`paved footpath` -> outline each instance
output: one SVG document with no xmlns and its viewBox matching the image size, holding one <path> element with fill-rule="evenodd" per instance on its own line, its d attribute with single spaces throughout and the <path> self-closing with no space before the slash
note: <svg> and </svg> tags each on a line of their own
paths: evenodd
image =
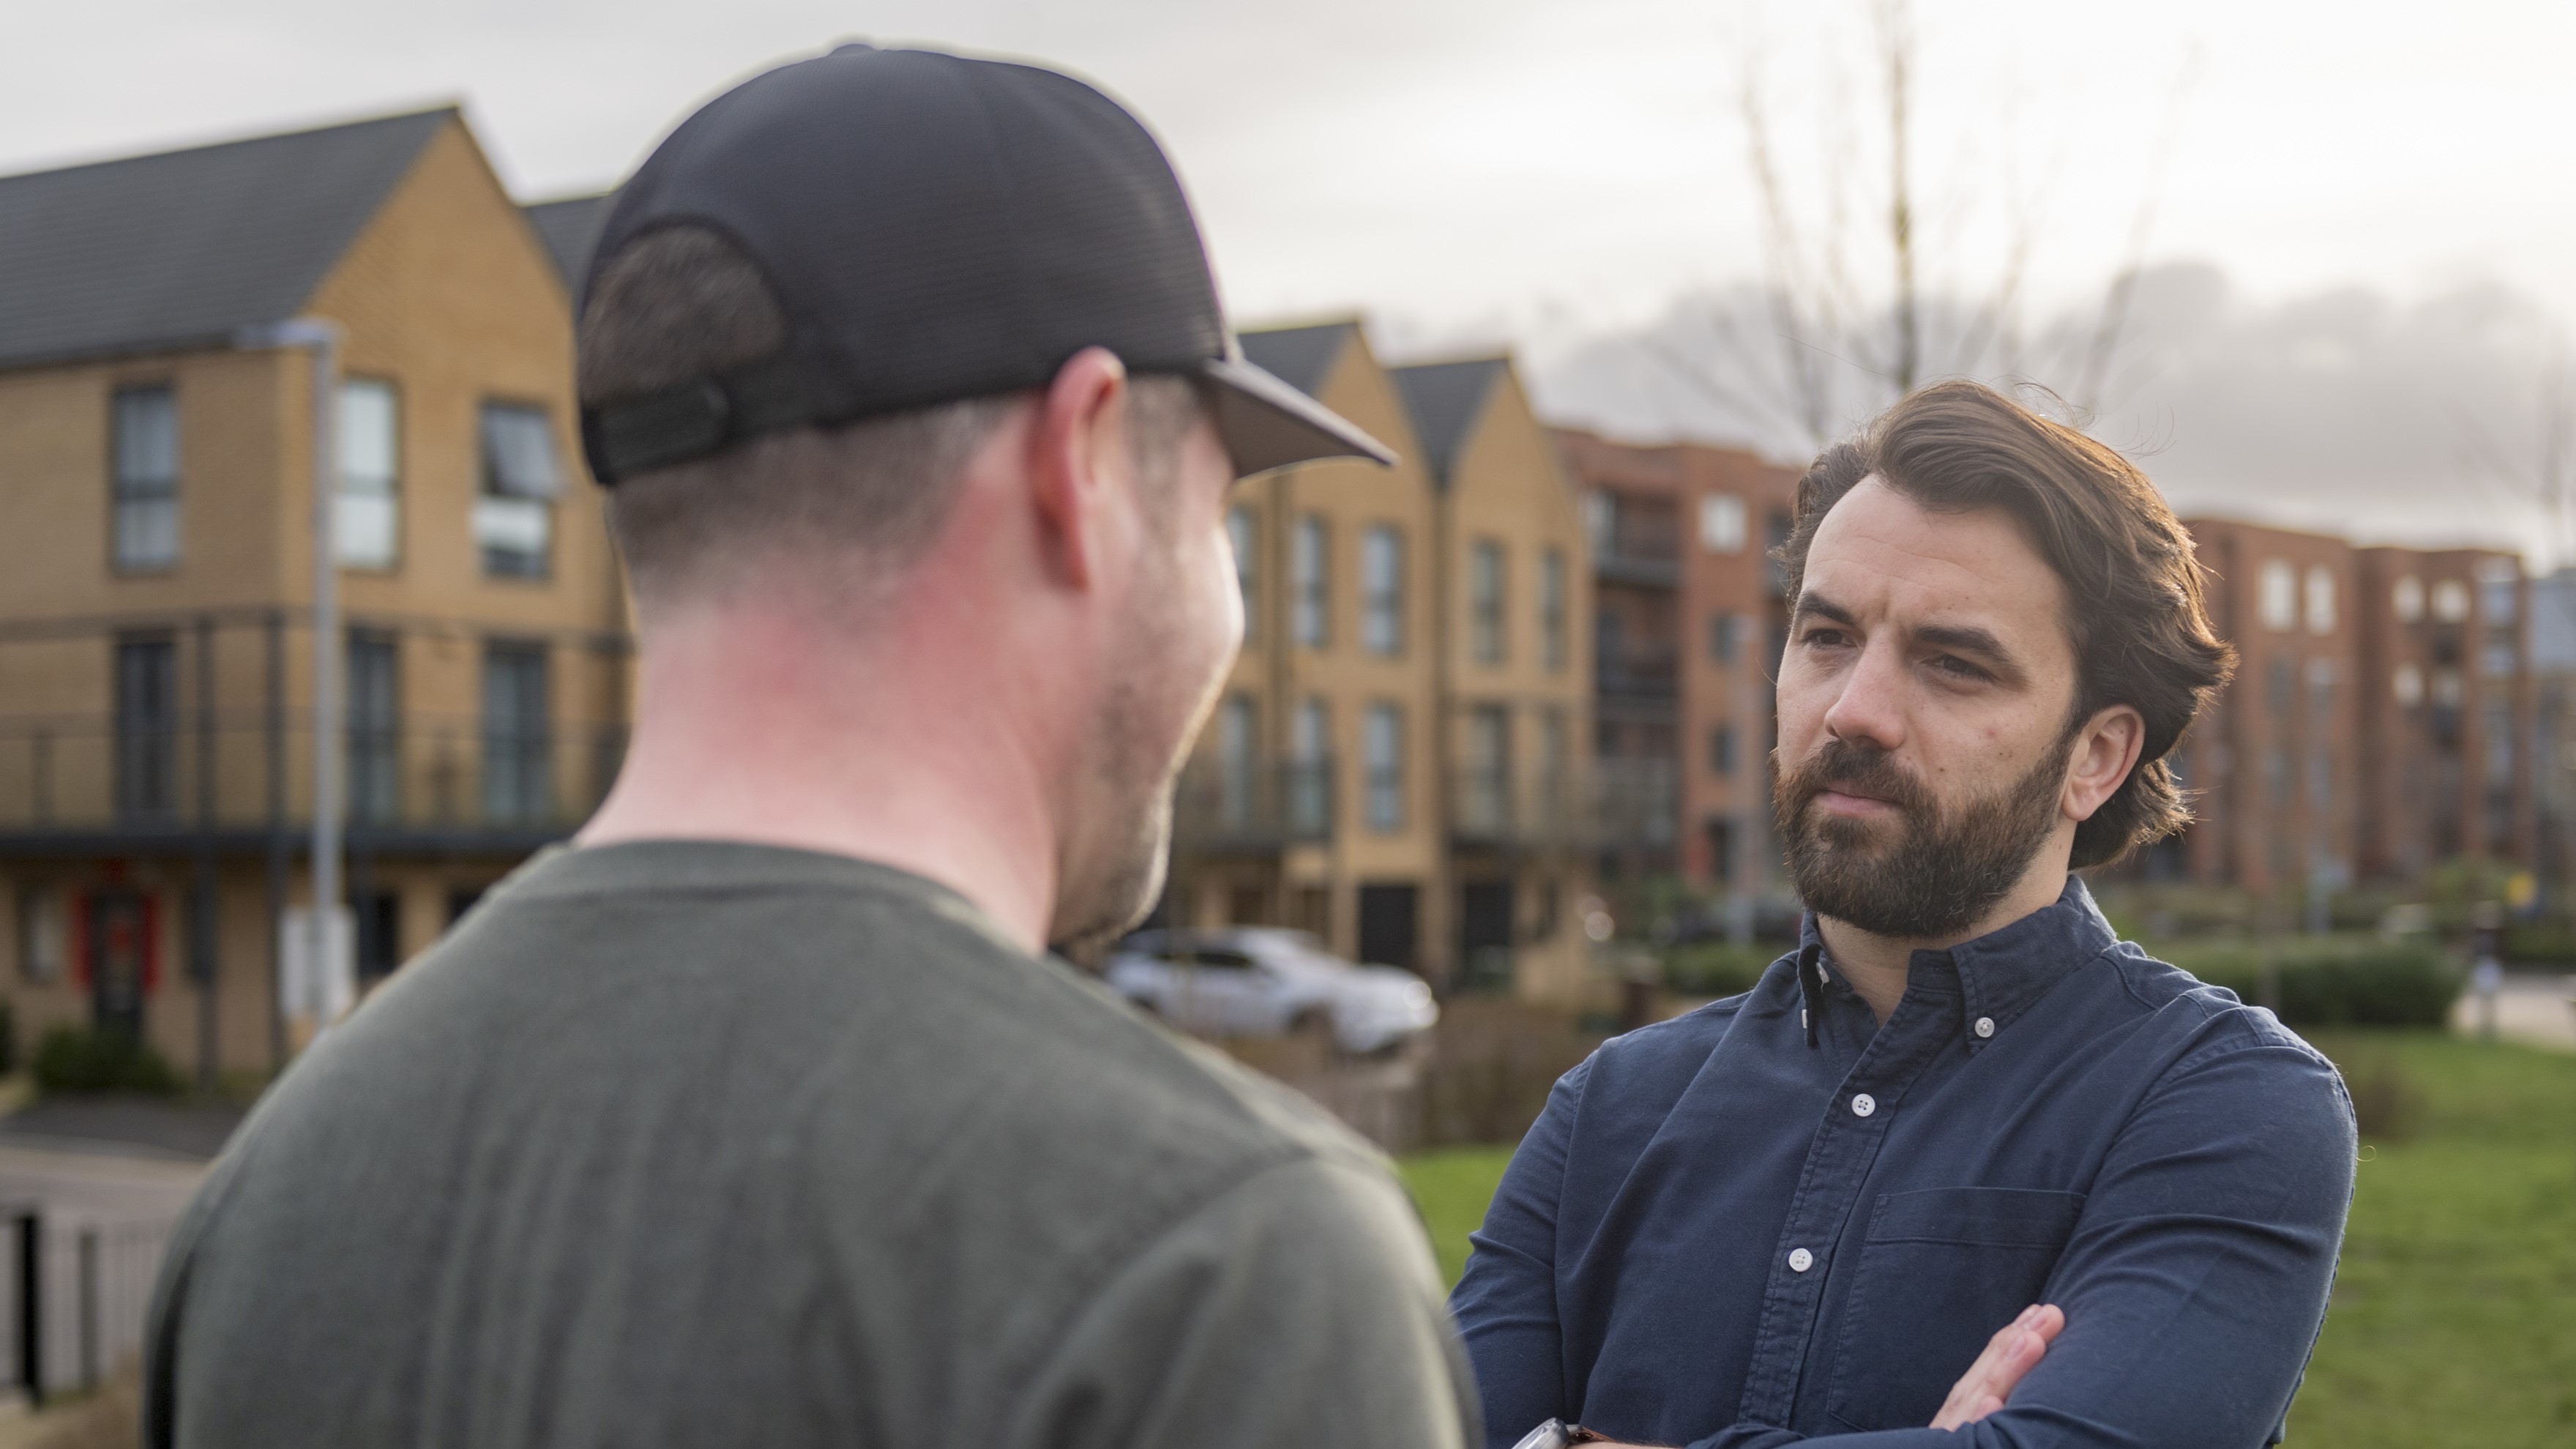
<svg viewBox="0 0 2576 1449">
<path fill-rule="evenodd" d="M 2495 1001 L 2496 1035 L 2504 1039 L 2563 1050 L 2576 1051 L 2576 991 L 2576 976 L 2508 973 Z M 2454 1008 L 2452 1023 L 2454 1031 L 2464 1035 L 2478 1035 L 2482 1021 L 2482 1002 L 2476 995 L 2464 994 Z"/>
</svg>

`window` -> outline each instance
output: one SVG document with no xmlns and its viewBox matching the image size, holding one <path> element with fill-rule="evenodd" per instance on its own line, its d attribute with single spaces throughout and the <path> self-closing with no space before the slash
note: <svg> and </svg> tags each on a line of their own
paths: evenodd
<svg viewBox="0 0 2576 1449">
<path fill-rule="evenodd" d="M 2336 580 L 2332 570 L 2320 565 L 2311 567 L 2305 576 L 2304 608 L 2306 627 L 2311 634 L 2322 636 L 2334 632 L 2337 614 Z"/>
<path fill-rule="evenodd" d="M 2267 793 L 2273 805 L 2278 808 L 2287 808 L 2290 803 L 2293 784 L 2289 753 L 2286 747 L 2275 744 L 2265 750 L 2263 764 Z"/>
<path fill-rule="evenodd" d="M 1733 725 L 1720 725 L 1712 732 L 1709 757 L 1711 770 L 1720 775 L 1732 775 L 1736 769 L 1737 753 L 1737 731 Z"/>
<path fill-rule="evenodd" d="M 398 642 L 386 634 L 353 633 L 349 641 L 346 688 L 346 726 L 348 734 L 348 812 L 354 821 L 373 823 L 391 822 L 400 814 Z"/>
<path fill-rule="evenodd" d="M 2275 721 L 2284 721 L 2291 718 L 2296 706 L 2297 673 L 2294 661 L 2284 658 L 2273 660 L 2267 672 L 2267 705 Z"/>
<path fill-rule="evenodd" d="M 1362 540 L 1363 610 L 1362 643 L 1370 652 L 1383 655 L 1399 654 L 1403 649 L 1404 565 L 1402 534 L 1390 525 L 1373 525 L 1365 531 Z"/>
<path fill-rule="evenodd" d="M 481 488 L 471 520 L 487 577 L 544 579 L 549 573 L 553 501 L 560 490 L 560 475 L 551 427 L 541 407 L 486 402 L 481 413 Z"/>
<path fill-rule="evenodd" d="M 1504 558 L 1500 542 L 1482 538 L 1472 543 L 1470 555 L 1471 643 L 1474 660 L 1486 664 L 1500 664 L 1505 656 L 1505 597 Z"/>
<path fill-rule="evenodd" d="M 2414 663 L 2400 663 L 2393 673 L 2392 686 L 2395 701 L 2400 707 L 2411 708 L 2420 703 L 2424 695 L 2424 679 L 2420 670 Z"/>
<path fill-rule="evenodd" d="M 1365 816 L 1370 829 L 1381 832 L 1402 830 L 1405 817 L 1403 713 L 1399 705 L 1382 702 L 1369 705 L 1364 721 L 1363 756 L 1365 775 Z"/>
<path fill-rule="evenodd" d="M 1605 555 L 1614 552 L 1617 518 L 1616 496 L 1606 490 L 1597 489 L 1586 494 L 1583 500 L 1584 521 L 1595 555 Z"/>
<path fill-rule="evenodd" d="M 2486 780 L 2491 790 L 2506 791 L 2512 787 L 2514 780 L 2515 731 L 2510 704 L 2501 701 L 2488 703 L 2484 711 L 2484 759 Z"/>
<path fill-rule="evenodd" d="M 114 688 L 115 796 L 119 816 L 128 819 L 166 816 L 175 809 L 177 793 L 175 643 L 167 637 L 123 638 L 116 643 Z"/>
<path fill-rule="evenodd" d="M 2337 674 L 2333 659 L 2320 657 L 2309 661 L 2307 672 L 2311 714 L 2321 729 L 2330 726 L 2334 710 L 2334 699 Z"/>
<path fill-rule="evenodd" d="M 1552 672 L 1564 669 L 1567 662 L 1568 627 L 1567 568 L 1564 550 L 1551 547 L 1543 551 L 1541 557 L 1541 622 L 1543 667 Z"/>
<path fill-rule="evenodd" d="M 1739 554 L 1747 543 L 1748 517 L 1744 500 L 1736 494 L 1711 493 L 1702 496 L 1699 503 L 1699 530 L 1702 546 L 1711 553 Z"/>
<path fill-rule="evenodd" d="M 484 803 L 487 819 L 496 823 L 542 823 L 553 815 L 550 761 L 550 699 L 548 657 L 543 645 L 495 644 L 487 646 L 484 662 L 483 699 Z"/>
<path fill-rule="evenodd" d="M 1244 830 L 1253 823 L 1257 762 L 1256 707 L 1254 700 L 1237 694 L 1226 699 L 1219 717 L 1220 812 L 1223 824 L 1230 830 Z"/>
<path fill-rule="evenodd" d="M 1505 705 L 1480 704 L 1473 707 L 1468 717 L 1467 768 L 1460 799 L 1461 824 L 1473 834 L 1490 835 L 1508 829 L 1511 823 L 1509 714 Z"/>
<path fill-rule="evenodd" d="M 399 422 L 396 392 L 388 382 L 358 379 L 342 383 L 338 438 L 341 490 L 335 505 L 336 558 L 343 567 L 390 569 L 399 558 Z"/>
<path fill-rule="evenodd" d="M 2276 559 L 2263 562 L 2259 576 L 2259 611 L 2262 624 L 2269 629 L 2286 632 L 2294 628 L 2297 621 L 2297 582 L 2295 570 L 2289 563 Z"/>
<path fill-rule="evenodd" d="M 162 385 L 119 389 L 113 398 L 113 500 L 112 545 L 114 567 L 126 571 L 157 571 L 176 566 L 180 548 L 178 421 L 174 389 Z"/>
<path fill-rule="evenodd" d="M 2515 622 L 2521 572 L 2517 562 L 2509 558 L 2488 558 L 2480 562 L 2476 569 L 2484 621 L 2491 626 L 2510 625 Z"/>
<path fill-rule="evenodd" d="M 1310 514 L 1299 518 L 1292 537 L 1293 631 L 1296 644 L 1320 650 L 1329 643 L 1329 525 L 1323 517 Z"/>
<path fill-rule="evenodd" d="M 1728 614 L 1712 615 L 1709 622 L 1708 644 L 1711 662 L 1721 666 L 1732 666 L 1737 655 L 1736 623 L 1735 616 Z"/>
<path fill-rule="evenodd" d="M 2421 581 L 2413 575 L 2399 577 L 2393 586 L 2391 599 L 2392 609 L 2398 622 L 2409 624 L 2417 622 L 2422 618 L 2425 606 L 2425 592 Z"/>
<path fill-rule="evenodd" d="M 1236 506 L 1228 511 L 1227 526 L 1240 592 L 1246 642 L 1250 642 L 1258 636 L 1258 522 L 1256 512 L 1250 506 Z"/>
<path fill-rule="evenodd" d="M 2322 814 L 2330 810 L 2332 802 L 2333 756 L 2329 750 L 2319 748 L 2312 751 L 2309 758 L 2308 803 L 2311 811 Z"/>
<path fill-rule="evenodd" d="M 2430 597 L 2433 615 L 2437 620 L 2447 623 L 2460 623 L 2467 620 L 2470 610 L 2470 598 L 2467 586 L 2457 579 L 2446 579 L 2433 584 Z"/>
<path fill-rule="evenodd" d="M 61 979 L 67 954 L 68 932 L 63 893 L 55 887 L 39 884 L 22 887 L 18 897 L 19 968 L 25 979 L 37 983 L 47 983 Z"/>
<path fill-rule="evenodd" d="M 1288 772 L 1287 804 L 1290 829 L 1301 838 L 1316 838 L 1330 834 L 1332 815 L 1331 728 L 1330 703 L 1323 698 L 1310 697 L 1300 701 L 1291 717 L 1291 761 Z"/>
<path fill-rule="evenodd" d="M 355 926 L 354 967 L 362 981 L 377 981 L 391 974 L 401 964 L 400 925 L 400 897 L 390 890 L 351 891 L 351 909 Z"/>
</svg>

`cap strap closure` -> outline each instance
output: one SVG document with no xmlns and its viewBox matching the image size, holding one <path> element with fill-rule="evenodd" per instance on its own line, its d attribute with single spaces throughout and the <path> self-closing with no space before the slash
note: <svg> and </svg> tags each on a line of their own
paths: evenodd
<svg viewBox="0 0 2576 1449">
<path fill-rule="evenodd" d="M 595 478 L 604 485 L 638 474 L 712 454 L 752 436 L 813 421 L 816 408 L 802 369 L 791 356 L 781 355 L 728 372 L 701 376 L 658 391 L 582 409 L 583 450 Z"/>
</svg>

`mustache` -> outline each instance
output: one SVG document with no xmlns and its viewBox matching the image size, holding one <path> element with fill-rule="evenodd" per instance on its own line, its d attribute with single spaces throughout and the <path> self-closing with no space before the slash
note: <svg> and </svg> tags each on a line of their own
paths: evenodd
<svg viewBox="0 0 2576 1449">
<path fill-rule="evenodd" d="M 1787 796 L 1799 812 L 1819 794 L 1828 789 L 1883 800 L 1916 818 L 1933 812 L 1936 803 L 1928 786 L 1899 764 L 1889 751 L 1829 737 L 1820 748 L 1798 763 L 1790 775 Z"/>
</svg>

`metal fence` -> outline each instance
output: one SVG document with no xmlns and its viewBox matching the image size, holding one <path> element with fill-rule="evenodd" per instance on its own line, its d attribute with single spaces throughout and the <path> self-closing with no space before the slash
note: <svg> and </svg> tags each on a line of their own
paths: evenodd
<svg viewBox="0 0 2576 1449">
<path fill-rule="evenodd" d="M 0 1300 L 9 1306 L 0 1323 L 0 1359 L 9 1383 L 37 1405 L 48 1396 L 92 1387 L 141 1353 L 151 1295 L 175 1220 L 108 1217 L 22 1203 L 8 1206 L 6 1249 L 0 1253 Z"/>
</svg>

